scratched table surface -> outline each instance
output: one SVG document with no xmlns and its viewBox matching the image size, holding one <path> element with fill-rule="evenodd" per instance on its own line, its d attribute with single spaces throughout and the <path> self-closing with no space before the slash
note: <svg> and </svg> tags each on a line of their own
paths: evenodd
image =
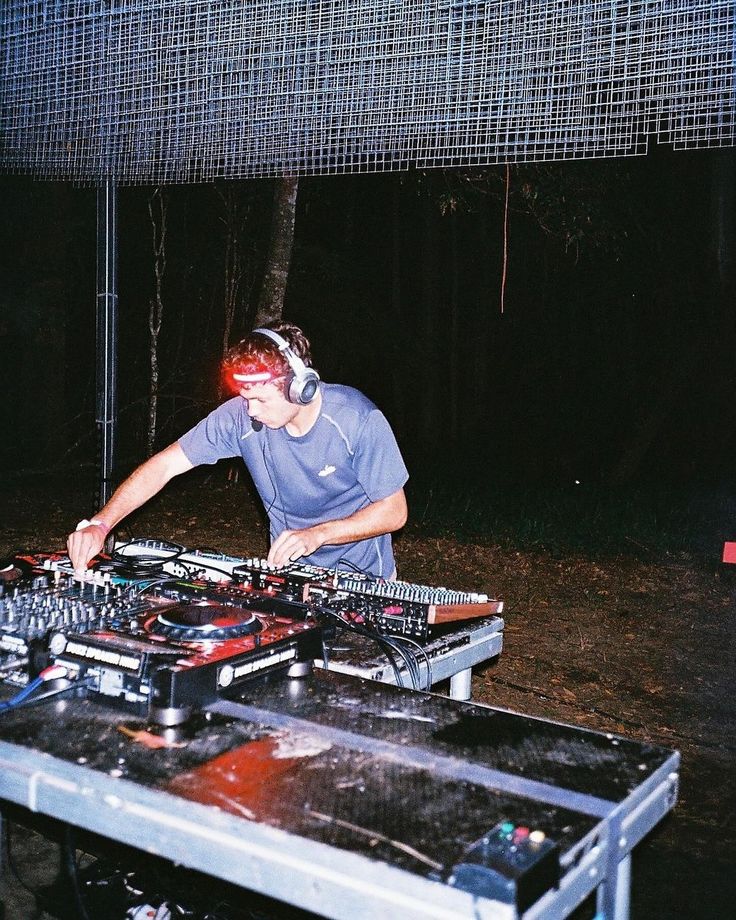
<svg viewBox="0 0 736 920">
<path fill-rule="evenodd" d="M 597 841 L 603 819 L 645 785 L 676 765 L 677 755 L 667 749 L 427 693 L 402 690 L 384 684 L 317 670 L 302 679 L 271 674 L 246 686 L 235 700 L 222 700 L 177 729 L 162 729 L 89 699 L 66 699 L 0 714 L 0 797 L 24 803 L 6 766 L 15 760 L 53 775 L 55 764 L 71 765 L 101 778 L 125 800 L 136 786 L 161 795 L 162 811 L 170 801 L 196 803 L 200 817 L 230 815 L 247 827 L 261 826 L 285 832 L 292 838 L 326 845 L 333 854 L 350 854 L 434 881 L 446 880 L 467 849 L 501 820 L 538 829 L 559 844 L 562 868 L 574 866 Z"/>
</svg>

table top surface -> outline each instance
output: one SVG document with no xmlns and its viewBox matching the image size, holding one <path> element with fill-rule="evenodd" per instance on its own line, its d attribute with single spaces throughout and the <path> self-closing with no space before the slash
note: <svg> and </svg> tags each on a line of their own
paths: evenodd
<svg viewBox="0 0 736 920">
<path fill-rule="evenodd" d="M 460 848 L 506 816 L 526 823 L 543 803 L 546 831 L 559 839 L 575 835 L 580 820 L 567 812 L 571 809 L 595 817 L 603 816 L 624 800 L 673 757 L 671 750 L 505 711 L 317 670 L 306 678 L 291 679 L 276 673 L 243 687 L 237 700 L 217 703 L 178 729 L 154 729 L 135 740 L 145 723 L 113 708 L 81 698 L 43 704 L 0 714 L 0 740 L 114 777 L 249 816 L 297 832 L 323 836 L 326 828 L 305 816 L 311 810 L 374 828 L 390 838 L 394 821 L 405 824 L 408 813 L 421 845 L 447 861 L 449 839 Z M 446 832 L 438 836 L 434 803 L 440 802 Z M 447 819 L 454 814 L 458 819 L 453 829 Z"/>
</svg>

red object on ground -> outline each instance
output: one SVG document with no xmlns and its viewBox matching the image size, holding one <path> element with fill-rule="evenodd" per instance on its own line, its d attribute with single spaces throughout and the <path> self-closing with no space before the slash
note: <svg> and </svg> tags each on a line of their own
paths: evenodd
<svg viewBox="0 0 736 920">
<path fill-rule="evenodd" d="M 723 557 L 722 561 L 725 563 L 736 563 L 736 542 L 724 542 Z"/>
</svg>

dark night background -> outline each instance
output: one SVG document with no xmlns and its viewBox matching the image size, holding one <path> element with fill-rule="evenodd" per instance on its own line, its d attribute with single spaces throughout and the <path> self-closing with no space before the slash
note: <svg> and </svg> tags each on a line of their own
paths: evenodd
<svg viewBox="0 0 736 920">
<path fill-rule="evenodd" d="M 618 489 L 625 487 L 726 490 L 731 482 L 734 420 L 734 150 L 678 151 L 654 147 L 646 157 L 510 167 L 509 220 L 504 228 L 505 168 L 304 178 L 300 181 L 294 247 L 284 314 L 307 330 L 323 378 L 355 385 L 375 400 L 393 423 L 414 481 L 459 491 L 489 486 Z M 95 189 L 7 176 L 0 179 L 5 213 L 0 240 L 2 287 L 1 335 L 5 422 L 0 467 L 6 474 L 91 465 L 95 458 L 94 392 L 95 252 Z M 264 179 L 164 189 L 168 209 L 160 356 L 161 367 L 157 446 L 164 447 L 217 402 L 228 252 L 238 249 L 241 269 L 232 339 L 251 328 L 266 253 L 273 183 Z M 153 188 L 122 188 L 119 194 L 120 373 L 118 458 L 121 476 L 145 456 L 149 355 L 148 308 L 154 293 L 154 257 L 148 204 Z M 504 231 L 509 242 L 504 283 Z"/>
</svg>

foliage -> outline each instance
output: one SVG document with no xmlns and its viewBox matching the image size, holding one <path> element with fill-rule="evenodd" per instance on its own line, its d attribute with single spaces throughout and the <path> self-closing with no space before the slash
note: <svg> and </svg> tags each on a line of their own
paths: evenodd
<svg viewBox="0 0 736 920">
<path fill-rule="evenodd" d="M 565 252 L 571 252 L 576 259 L 592 250 L 600 249 L 613 253 L 619 253 L 636 222 L 633 213 L 634 201 L 630 198 L 631 184 L 630 175 L 625 161 L 609 161 L 526 164 L 468 169 L 444 170 L 440 177 L 424 174 L 423 189 L 425 194 L 434 194 L 440 214 L 473 213 L 485 206 L 488 199 L 504 203 L 508 189 L 509 208 L 513 213 L 530 217 L 544 233 L 560 242 Z"/>
</svg>

